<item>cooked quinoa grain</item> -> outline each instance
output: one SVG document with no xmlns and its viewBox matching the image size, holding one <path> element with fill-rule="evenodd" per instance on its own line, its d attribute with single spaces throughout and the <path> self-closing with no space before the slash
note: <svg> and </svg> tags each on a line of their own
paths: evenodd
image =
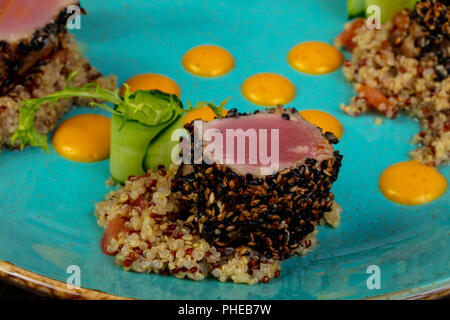
<svg viewBox="0 0 450 320">
<path fill-rule="evenodd" d="M 104 201 L 97 204 L 95 212 L 99 226 L 104 227 L 105 231 L 102 241 L 104 253 L 115 256 L 115 264 L 122 266 L 126 270 L 148 273 L 152 272 L 195 280 L 203 280 L 206 276 L 211 276 L 223 282 L 230 281 L 237 283 L 254 284 L 259 282 L 266 283 L 272 279 L 280 276 L 281 268 L 281 262 L 261 255 L 247 246 L 219 248 L 209 244 L 205 239 L 201 238 L 197 231 L 188 227 L 185 221 L 179 219 L 180 214 L 177 194 L 170 191 L 171 183 L 177 168 L 171 166 L 163 175 L 159 172 L 151 172 L 140 177 L 130 177 L 123 187 L 109 193 Z M 314 248 L 317 243 L 316 238 L 317 228 L 302 240 L 296 251 L 297 255 L 304 255 Z M 335 224 L 340 215 L 333 214 L 337 207 L 333 206 L 331 217 Z"/>
</svg>

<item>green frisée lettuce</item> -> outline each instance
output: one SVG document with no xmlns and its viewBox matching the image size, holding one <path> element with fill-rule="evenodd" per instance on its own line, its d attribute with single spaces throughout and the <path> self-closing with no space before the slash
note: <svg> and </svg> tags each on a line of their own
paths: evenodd
<svg viewBox="0 0 450 320">
<path fill-rule="evenodd" d="M 104 101 L 105 103 L 90 102 L 91 104 L 112 112 L 111 127 L 110 170 L 112 178 L 118 182 L 122 183 L 130 176 L 138 176 L 143 174 L 149 169 L 155 169 L 160 165 L 167 167 L 172 163 L 171 155 L 178 142 L 177 137 L 171 137 L 174 130 L 182 128 L 183 113 L 193 111 L 206 105 L 210 107 L 217 117 L 222 117 L 223 108 L 226 102 L 222 103 L 218 106 L 209 103 L 201 102 L 194 107 L 189 104 L 188 109 L 183 109 L 183 105 L 176 95 L 167 94 L 158 90 L 138 90 L 134 93 L 130 92 L 129 87 L 125 85 L 126 90 L 123 97 L 116 91 L 101 88 L 98 84 L 89 83 L 81 87 L 70 87 L 70 81 L 76 74 L 72 73 L 67 80 L 65 89 L 43 98 L 24 100 L 19 108 L 20 112 L 18 126 L 11 139 L 12 143 L 19 141 L 22 149 L 26 144 L 39 147 L 49 152 L 47 139 L 46 135 L 41 134 L 36 131 L 34 124 L 36 114 L 43 102 L 55 104 L 61 99 L 75 97 L 84 97 Z M 112 109 L 105 102 L 113 104 Z"/>
<path fill-rule="evenodd" d="M 66 87 L 63 91 L 56 92 L 46 97 L 30 99 L 22 101 L 19 110 L 20 114 L 19 117 L 18 126 L 11 139 L 12 144 L 17 140 L 19 140 L 21 149 L 26 145 L 36 146 L 45 149 L 48 153 L 47 135 L 39 134 L 34 126 L 34 122 L 37 111 L 40 109 L 41 104 L 48 102 L 55 104 L 58 100 L 73 97 L 83 97 L 103 100 L 118 105 L 123 102 L 119 95 L 113 91 L 100 88 L 97 84 L 90 83 L 82 87 L 70 87 L 70 81 L 75 76 L 75 72 L 68 77 L 66 83 Z"/>
</svg>

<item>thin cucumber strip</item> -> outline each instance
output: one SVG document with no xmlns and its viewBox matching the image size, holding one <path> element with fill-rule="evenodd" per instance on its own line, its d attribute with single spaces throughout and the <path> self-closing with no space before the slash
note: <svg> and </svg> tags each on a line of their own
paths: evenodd
<svg viewBox="0 0 450 320">
<path fill-rule="evenodd" d="M 146 172 L 150 169 L 156 170 L 158 166 L 163 165 L 166 169 L 173 163 L 172 158 L 172 153 L 174 149 L 177 153 L 179 150 L 179 139 L 182 135 L 177 134 L 173 140 L 172 138 L 172 133 L 177 129 L 182 129 L 182 117 L 180 116 L 179 118 L 163 131 L 152 141 L 147 150 L 142 165 Z"/>
</svg>

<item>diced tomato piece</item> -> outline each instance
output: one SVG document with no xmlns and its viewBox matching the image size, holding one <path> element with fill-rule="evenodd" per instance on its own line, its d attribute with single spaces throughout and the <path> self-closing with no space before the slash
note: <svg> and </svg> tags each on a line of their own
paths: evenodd
<svg viewBox="0 0 450 320">
<path fill-rule="evenodd" d="M 358 89 L 358 93 L 362 94 L 366 99 L 368 102 L 370 106 L 377 108 L 383 103 L 388 107 L 391 105 L 391 102 L 387 99 L 385 95 L 378 90 L 372 87 L 365 85 L 360 85 L 362 86 Z"/>
<path fill-rule="evenodd" d="M 353 40 L 355 35 L 355 31 L 360 28 L 365 24 L 365 19 L 361 18 L 354 20 L 351 24 L 349 28 L 345 29 L 338 37 L 348 51 L 352 52 L 356 45 Z"/>
<path fill-rule="evenodd" d="M 125 221 L 119 217 L 117 216 L 108 222 L 103 235 L 100 241 L 100 245 L 103 253 L 107 255 L 115 255 L 112 253 L 108 253 L 107 248 L 113 238 L 117 239 L 119 234 L 122 232 L 126 232 L 129 230 L 128 229 L 125 225 Z"/>
<path fill-rule="evenodd" d="M 375 88 L 367 85 L 361 85 L 359 89 L 358 88 L 358 93 L 364 97 L 369 105 L 370 106 L 377 109 L 385 115 L 390 111 L 392 111 L 392 117 L 395 117 L 397 113 L 396 110 L 389 99 L 381 92 Z M 381 110 L 380 105 L 384 103 L 387 109 Z"/>
</svg>

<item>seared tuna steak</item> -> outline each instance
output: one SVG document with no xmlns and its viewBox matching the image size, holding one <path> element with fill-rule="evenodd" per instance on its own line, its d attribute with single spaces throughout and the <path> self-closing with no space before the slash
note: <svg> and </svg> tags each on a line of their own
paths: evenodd
<svg viewBox="0 0 450 320">
<path fill-rule="evenodd" d="M 179 192 L 186 219 L 209 242 L 220 247 L 245 245 L 270 257 L 281 259 L 286 258 L 298 248 L 302 239 L 314 230 L 317 223 L 332 206 L 334 197 L 330 190 L 333 183 L 337 178 L 342 157 L 332 146 L 338 140 L 330 133 L 322 134 L 320 129 L 300 117 L 296 110 L 280 108 L 252 115 L 239 114 L 234 110 L 230 111 L 227 118 L 217 119 L 207 123 L 198 120 L 186 126 L 191 138 L 191 145 L 189 157 L 185 157 L 173 182 L 173 190 Z M 267 152 L 261 146 L 261 136 L 255 141 L 243 140 L 231 146 L 227 132 L 238 132 L 250 137 L 249 128 L 261 132 L 270 132 L 278 137 L 277 146 L 271 143 L 271 136 L 267 141 L 267 149 L 276 153 L 278 147 L 278 162 L 269 166 L 260 159 L 254 159 L 251 149 L 258 144 L 257 157 Z M 211 144 L 205 143 L 214 132 L 221 132 L 223 137 L 212 142 L 217 152 L 211 152 Z M 238 163 L 236 154 L 239 150 L 247 152 L 244 163 Z M 201 124 L 203 141 L 199 143 L 195 138 Z M 204 152 L 200 156 L 194 152 L 200 145 Z M 268 152 L 272 161 L 277 158 Z M 186 163 L 186 159 L 192 160 L 190 164 Z M 235 135 L 232 139 L 240 140 Z M 234 157 L 234 161 L 226 161 Z"/>
</svg>

